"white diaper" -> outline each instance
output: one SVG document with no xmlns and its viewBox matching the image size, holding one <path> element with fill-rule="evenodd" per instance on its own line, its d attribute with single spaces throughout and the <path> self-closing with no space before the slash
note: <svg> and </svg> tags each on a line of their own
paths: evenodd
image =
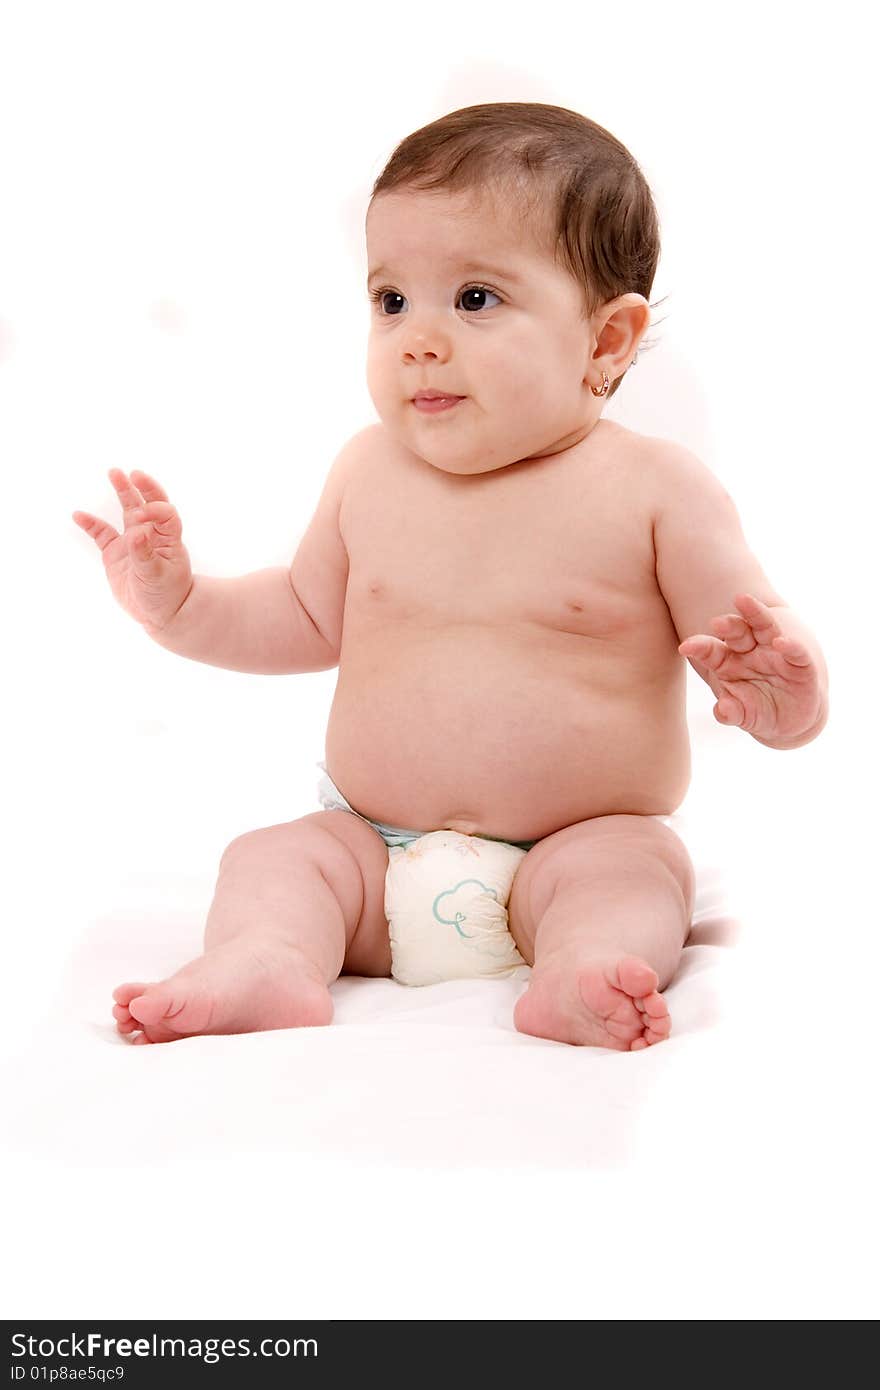
<svg viewBox="0 0 880 1390">
<path fill-rule="evenodd" d="M 385 886 L 385 911 L 390 930 L 393 977 L 404 985 L 421 986 L 461 978 L 506 976 L 525 964 L 508 929 L 507 905 L 515 873 L 526 851 L 509 844 L 442 829 L 419 837 L 405 846 L 390 846 Z"/>
</svg>

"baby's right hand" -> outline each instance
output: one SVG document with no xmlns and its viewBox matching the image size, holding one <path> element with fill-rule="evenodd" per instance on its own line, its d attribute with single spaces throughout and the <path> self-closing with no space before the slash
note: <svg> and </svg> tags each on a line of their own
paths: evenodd
<svg viewBox="0 0 880 1390">
<path fill-rule="evenodd" d="M 108 523 L 85 512 L 74 512 L 72 516 L 77 525 L 93 538 L 101 551 L 106 574 L 114 596 L 124 609 L 150 632 L 163 629 L 180 609 L 192 588 L 193 578 L 189 555 L 181 540 L 183 523 L 161 486 L 147 474 L 134 470 L 130 480 L 120 469 L 111 469 L 108 474 L 122 505 L 124 530 L 121 535 Z"/>
</svg>

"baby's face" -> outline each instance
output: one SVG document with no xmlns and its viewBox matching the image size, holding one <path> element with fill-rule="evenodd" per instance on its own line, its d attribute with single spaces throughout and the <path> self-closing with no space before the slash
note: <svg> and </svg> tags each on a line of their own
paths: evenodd
<svg viewBox="0 0 880 1390">
<path fill-rule="evenodd" d="M 600 415 L 603 401 L 592 395 L 587 374 L 596 344 L 595 325 L 581 317 L 581 289 L 521 225 L 488 197 L 478 201 L 473 196 L 403 191 L 378 195 L 369 209 L 366 226 L 369 290 L 382 296 L 372 303 L 367 372 L 369 392 L 382 422 L 402 443 L 437 468 L 457 475 L 490 472 L 520 460 L 561 452 L 584 439 Z M 433 414 L 420 411 L 412 402 L 418 390 L 435 390 L 466 398 L 453 407 Z M 591 380 L 601 385 L 601 373 L 593 365 Z"/>
</svg>

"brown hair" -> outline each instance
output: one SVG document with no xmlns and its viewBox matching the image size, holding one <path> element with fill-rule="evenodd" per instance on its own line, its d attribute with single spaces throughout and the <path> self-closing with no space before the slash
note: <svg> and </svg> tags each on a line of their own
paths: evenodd
<svg viewBox="0 0 880 1390">
<path fill-rule="evenodd" d="M 649 186 L 630 151 L 608 131 L 575 111 L 548 104 L 511 102 L 476 105 L 456 110 L 415 131 L 398 144 L 371 188 L 371 198 L 401 188 L 498 193 L 524 223 L 530 218 L 552 242 L 553 255 L 582 288 L 585 318 L 609 300 L 632 291 L 649 298 L 660 253 L 659 219 Z M 611 399 L 624 375 L 615 380 L 606 399 Z"/>
</svg>

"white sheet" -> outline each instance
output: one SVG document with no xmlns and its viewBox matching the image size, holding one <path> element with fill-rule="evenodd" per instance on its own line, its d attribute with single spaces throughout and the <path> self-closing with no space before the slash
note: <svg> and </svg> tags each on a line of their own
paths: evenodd
<svg viewBox="0 0 880 1390">
<path fill-rule="evenodd" d="M 38 1307 L 41 1316 L 162 1316 L 709 1317 L 869 1315 L 874 1289 L 858 1274 L 871 1237 L 863 1199 L 874 1164 L 856 1037 L 866 1029 L 858 1014 L 848 1029 L 816 989 L 841 963 L 821 964 L 831 906 L 825 863 L 840 863 L 844 852 L 809 808 L 812 777 L 834 781 L 834 732 L 795 758 L 772 754 L 717 727 L 705 711 L 693 715 L 696 779 L 683 809 L 699 880 L 695 928 L 668 996 L 675 1027 L 670 1041 L 636 1055 L 581 1049 L 519 1035 L 512 1027 L 512 1006 L 525 980 L 470 981 L 411 990 L 390 980 L 341 979 L 334 987 L 334 1025 L 134 1048 L 117 1037 L 109 1012 L 111 987 L 124 978 L 163 976 L 197 951 L 221 846 L 132 837 L 128 817 L 101 879 L 66 890 L 46 865 L 31 922 L 49 944 L 61 918 L 72 943 L 55 990 L 49 945 L 21 964 L 9 1010 L 31 1026 L 9 1036 L 4 1077 L 9 1231 L 17 1261 L 6 1303 L 12 1313 Z M 836 1006 L 865 985 L 854 946 L 832 991 Z M 622 1305 L 620 1288 L 634 1267 L 676 1272 L 658 1284 L 639 1274 Z M 143 739 L 165 747 L 157 768 L 177 756 L 175 729 Z M 84 855 L 88 831 L 70 821 L 69 835 Z M 313 775 L 308 761 L 301 772 L 304 800 Z"/>
<path fill-rule="evenodd" d="M 331 1028 L 187 1039 L 176 1045 L 134 1048 L 116 1034 L 108 1007 L 111 985 L 130 975 L 133 956 L 146 978 L 159 978 L 201 950 L 197 931 L 139 916 L 120 930 L 112 924 L 92 926 L 78 946 L 64 991 L 65 1006 L 31 1055 L 24 1085 L 14 1126 L 41 1152 L 52 1155 L 60 1128 L 68 1157 L 95 1162 L 106 1150 L 106 1131 L 81 1123 L 84 1075 L 139 1162 L 200 1155 L 267 1148 L 361 1159 L 490 1166 L 530 1163 L 572 1166 L 621 1160 L 632 1142 L 630 1120 L 653 1070 L 609 1051 L 586 1058 L 579 1049 L 520 1035 L 512 1025 L 512 1006 L 528 981 L 528 967 L 503 981 L 466 980 L 412 989 L 389 979 L 341 978 L 332 988 L 336 1013 Z M 732 927 L 716 894 L 704 889 L 694 936 L 668 997 L 680 1040 L 705 1028 L 715 1016 L 709 976 L 717 972 Z M 594 1106 L 609 1100 L 623 1122 L 597 1132 Z"/>
</svg>

